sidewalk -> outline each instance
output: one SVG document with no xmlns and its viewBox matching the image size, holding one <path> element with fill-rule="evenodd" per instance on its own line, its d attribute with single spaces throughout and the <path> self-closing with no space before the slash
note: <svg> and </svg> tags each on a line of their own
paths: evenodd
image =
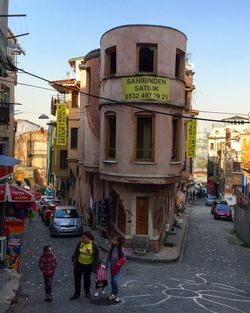
<svg viewBox="0 0 250 313">
<path fill-rule="evenodd" d="M 20 292 L 20 281 L 21 275 L 9 269 L 2 269 L 4 270 L 0 270 L 0 312 L 9 312 L 11 305 L 17 301 L 17 298 Z"/>
<path fill-rule="evenodd" d="M 168 236 L 167 242 L 174 244 L 172 247 L 168 246 L 163 246 L 159 253 L 148 252 L 145 256 L 136 255 L 132 249 L 125 249 L 127 259 L 139 262 L 150 263 L 154 262 L 157 263 L 170 263 L 178 261 L 181 257 L 185 244 L 186 237 L 189 223 L 190 213 L 187 208 L 186 212 L 181 215 L 181 219 L 184 221 L 180 224 L 180 228 L 176 228 L 174 233 Z M 94 236 L 95 240 L 99 246 L 101 250 L 107 252 L 111 244 L 111 240 L 105 237 L 101 230 L 95 229 L 91 229 L 88 225 L 83 228 L 92 232 Z"/>
</svg>

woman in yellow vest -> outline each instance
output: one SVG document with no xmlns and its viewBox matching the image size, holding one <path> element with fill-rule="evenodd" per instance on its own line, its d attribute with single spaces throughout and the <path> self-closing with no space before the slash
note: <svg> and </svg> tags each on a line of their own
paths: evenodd
<svg viewBox="0 0 250 313">
<path fill-rule="evenodd" d="M 78 244 L 72 257 L 72 261 L 74 266 L 74 273 L 75 291 L 74 295 L 69 299 L 72 300 L 76 299 L 80 297 L 81 289 L 81 282 L 82 274 L 84 274 L 84 285 L 85 297 L 90 298 L 91 296 L 90 291 L 91 275 L 92 271 L 95 274 L 99 258 L 99 249 L 95 242 L 94 243 L 94 238 L 91 232 L 85 231 L 82 236 L 82 240 Z"/>
</svg>

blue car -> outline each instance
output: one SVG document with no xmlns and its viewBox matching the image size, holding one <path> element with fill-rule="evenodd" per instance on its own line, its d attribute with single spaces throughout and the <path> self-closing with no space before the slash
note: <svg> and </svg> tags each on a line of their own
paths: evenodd
<svg viewBox="0 0 250 313">
<path fill-rule="evenodd" d="M 211 194 L 207 195 L 206 204 L 206 206 L 211 206 L 214 200 L 215 201 L 217 199 L 215 195 L 209 195 Z"/>
</svg>

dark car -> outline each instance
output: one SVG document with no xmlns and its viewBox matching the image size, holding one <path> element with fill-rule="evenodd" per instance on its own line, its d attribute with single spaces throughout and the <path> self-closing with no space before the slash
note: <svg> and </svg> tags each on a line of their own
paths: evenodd
<svg viewBox="0 0 250 313">
<path fill-rule="evenodd" d="M 45 217 L 47 209 L 48 208 L 50 204 L 57 203 L 61 203 L 61 201 L 57 199 L 53 198 L 50 198 L 46 200 L 45 201 L 43 205 L 41 205 L 40 210 L 40 215 L 42 219 L 42 220 L 45 224 Z"/>
<path fill-rule="evenodd" d="M 48 204 L 47 209 L 46 207 L 44 221 L 46 226 L 49 226 L 51 221 L 51 218 L 54 213 L 56 207 L 62 206 L 66 205 L 64 203 L 56 202 L 54 203 L 52 203 Z"/>
<path fill-rule="evenodd" d="M 227 204 L 219 203 L 221 204 L 217 204 L 215 209 L 214 212 L 214 219 L 225 219 L 232 220 L 232 212 L 230 208 L 229 208 Z"/>
<path fill-rule="evenodd" d="M 227 201 L 223 200 L 215 200 L 212 202 L 211 209 L 211 214 L 214 215 L 215 207 L 216 209 L 217 204 L 226 204 L 227 205 L 228 204 Z"/>
<path fill-rule="evenodd" d="M 213 201 L 215 201 L 217 199 L 215 195 L 208 194 L 207 197 L 206 202 L 206 206 L 211 206 Z"/>
</svg>

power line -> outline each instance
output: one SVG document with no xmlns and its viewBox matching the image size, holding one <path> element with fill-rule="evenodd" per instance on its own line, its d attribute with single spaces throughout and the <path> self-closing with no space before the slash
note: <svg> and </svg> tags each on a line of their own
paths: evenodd
<svg viewBox="0 0 250 313">
<path fill-rule="evenodd" d="M 203 110 L 199 110 L 199 112 L 204 113 L 220 114 L 231 115 L 237 115 L 248 116 L 249 118 L 249 114 L 243 113 L 227 112 L 210 111 Z"/>
<path fill-rule="evenodd" d="M 218 114 L 231 115 L 235 115 L 248 116 L 249 118 L 249 114 L 236 112 L 225 112 L 215 111 L 199 110 L 199 113 L 203 113 Z M 0 81 L 8 82 L 10 83 L 14 83 L 20 85 L 22 85 L 35 88 L 51 91 L 53 91 L 54 93 L 54 89 L 52 89 L 35 85 L 31 84 L 23 83 L 19 82 L 15 82 L 0 78 Z M 68 87 L 65 87 L 65 89 L 68 89 Z"/>
<path fill-rule="evenodd" d="M 42 89 L 52 91 L 54 92 L 54 89 L 52 89 L 48 88 L 35 85 L 25 83 L 21 83 L 16 81 L 16 82 L 0 78 L 0 82 L 1 81 L 7 82 L 15 84 L 22 85 L 26 86 L 31 87 Z"/>
<path fill-rule="evenodd" d="M 24 83 L 18 82 L 16 80 L 16 82 L 0 78 L 0 81 L 2 81 L 25 86 L 41 89 L 51 91 L 55 92 L 54 91 L 56 90 L 48 88 L 35 85 L 31 84 Z M 227 112 L 215 111 L 199 110 L 199 113 L 205 113 L 216 114 L 233 115 L 249 116 L 249 114 L 236 112 Z M 63 87 L 66 89 L 71 89 L 68 87 Z M 55 82 L 54 84 L 56 85 Z M 88 93 L 87 95 L 89 95 Z"/>
<path fill-rule="evenodd" d="M 83 95 L 95 98 L 112 102 L 118 104 L 123 105 L 142 110 L 147 112 L 169 116 L 178 117 L 176 118 L 194 119 L 203 121 L 218 122 L 222 123 L 226 121 L 214 119 L 209 119 L 205 118 L 188 116 L 177 114 L 163 112 L 144 108 L 131 104 L 125 102 L 103 97 L 80 91 L 78 92 Z M 16 69 L 17 70 L 36 78 L 47 82 L 52 84 L 56 86 L 62 87 L 61 85 L 49 80 L 45 78 L 27 71 L 26 70 L 15 67 Z M 75 91 L 75 89 L 71 87 L 67 86 L 62 86 L 67 90 Z M 245 124 L 250 124 L 250 122 L 242 121 L 240 121 L 240 123 Z M 228 121 L 226 122 L 231 123 L 233 124 L 238 122 L 232 121 Z M 143 105 L 148 105 L 145 103 L 143 103 Z"/>
</svg>

